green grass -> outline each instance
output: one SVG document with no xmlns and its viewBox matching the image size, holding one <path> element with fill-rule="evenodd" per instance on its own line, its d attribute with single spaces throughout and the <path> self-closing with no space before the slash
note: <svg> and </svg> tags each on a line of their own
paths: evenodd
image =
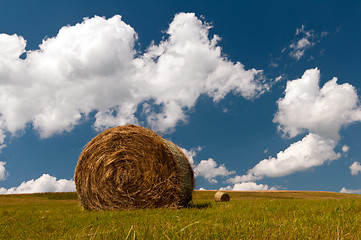
<svg viewBox="0 0 361 240">
<path fill-rule="evenodd" d="M 213 201 L 214 191 L 195 191 L 193 201 L 188 208 L 178 209 L 149 209 L 114 211 L 84 211 L 80 206 L 75 193 L 56 193 L 17 195 L 0 195 L 0 239 L 361 239 L 361 195 L 321 192 L 231 192 L 231 202 L 217 203 Z"/>
</svg>

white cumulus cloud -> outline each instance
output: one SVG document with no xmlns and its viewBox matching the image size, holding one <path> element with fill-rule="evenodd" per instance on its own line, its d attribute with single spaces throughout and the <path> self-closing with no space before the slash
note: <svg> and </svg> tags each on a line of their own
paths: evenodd
<svg viewBox="0 0 361 240">
<path fill-rule="evenodd" d="M 219 182 L 215 179 L 215 177 L 222 176 L 228 176 L 235 173 L 235 171 L 231 171 L 227 170 L 225 166 L 223 165 L 218 166 L 215 160 L 211 158 L 207 159 L 209 160 L 201 160 L 194 168 L 195 176 L 201 176 L 208 180 L 211 183 L 215 183 Z"/>
<path fill-rule="evenodd" d="M 5 180 L 7 176 L 7 172 L 5 168 L 5 166 L 6 162 L 4 162 L 0 161 L 0 180 Z"/>
<path fill-rule="evenodd" d="M 235 171 L 229 171 L 223 164 L 218 166 L 217 162 L 214 159 L 210 158 L 207 160 L 201 160 L 198 164 L 194 159 L 198 152 L 202 150 L 202 147 L 198 146 L 199 147 L 189 150 L 182 148 L 180 149 L 184 152 L 188 159 L 194 171 L 195 177 L 201 177 L 205 178 L 208 182 L 213 183 L 217 183 L 216 177 L 223 176 L 228 176 L 235 173 Z"/>
<path fill-rule="evenodd" d="M 270 188 L 268 185 L 258 184 L 254 182 L 243 182 L 241 183 L 237 183 L 232 187 L 233 186 L 228 186 L 224 188 L 219 189 L 221 190 L 225 190 L 242 191 L 256 191 L 273 190 L 277 190 L 277 188 L 273 187 Z"/>
<path fill-rule="evenodd" d="M 294 137 L 305 132 L 309 132 L 303 139 L 290 145 L 287 149 L 278 153 L 276 157 L 271 157 L 261 161 L 244 175 L 238 175 L 226 181 L 234 183 L 253 181 L 259 180 L 265 177 L 282 177 L 300 171 L 304 171 L 311 168 L 339 158 L 342 155 L 333 151 L 340 139 L 339 132 L 341 128 L 355 122 L 361 121 L 361 110 L 357 93 L 354 87 L 348 83 L 338 84 L 336 78 L 326 82 L 322 88 L 319 87 L 320 74 L 319 69 L 307 69 L 301 78 L 292 81 L 288 81 L 287 84 L 284 97 L 278 100 L 278 110 L 274 118 L 274 122 L 279 124 L 278 129 L 283 132 L 285 136 Z M 345 145 L 342 148 L 343 152 L 347 152 L 349 147 Z"/>
<path fill-rule="evenodd" d="M 199 146 L 195 148 L 193 148 L 190 150 L 188 150 L 184 148 L 180 148 L 186 156 L 188 158 L 189 162 L 194 169 L 195 165 L 195 161 L 194 158 L 195 158 L 198 152 L 202 150 L 202 148 L 203 147 Z"/>
<path fill-rule="evenodd" d="M 355 162 L 349 167 L 351 171 L 351 175 L 358 175 L 359 172 L 361 172 L 361 166 L 359 162 Z"/>
<path fill-rule="evenodd" d="M 361 194 L 361 189 L 353 189 L 355 190 L 351 189 L 347 189 L 343 187 L 340 191 L 340 193 L 346 193 L 357 194 Z"/>
<path fill-rule="evenodd" d="M 226 181 L 234 183 L 259 180 L 265 177 L 270 177 L 272 178 L 285 176 L 300 171 L 304 171 L 313 167 L 319 166 L 323 164 L 327 161 L 331 161 L 339 158 L 340 154 L 335 153 L 333 150 L 335 146 L 335 142 L 332 140 L 326 140 L 315 134 L 310 133 L 301 140 L 292 144 L 285 150 L 278 153 L 276 157 L 270 157 L 269 159 L 265 159 L 259 162 L 256 166 L 249 170 L 247 174 L 242 176 L 237 176 Z"/>
<path fill-rule="evenodd" d="M 325 83 L 322 88 L 319 87 L 320 71 L 316 68 L 307 70 L 301 78 L 287 82 L 284 98 L 278 99 L 278 111 L 274 118 L 274 122 L 279 124 L 279 129 L 292 138 L 308 129 L 309 132 L 315 133 L 323 137 L 338 140 L 340 128 L 356 121 L 361 121 L 361 109 L 359 105 L 358 96 L 354 87 L 347 83 L 341 84 L 337 84 L 337 77 Z"/>
<path fill-rule="evenodd" d="M 14 187 L 9 189 L 4 188 L 0 188 L 0 194 L 13 194 L 30 193 L 53 192 L 72 192 L 76 191 L 75 186 L 75 184 L 73 180 L 60 179 L 58 181 L 55 177 L 48 175 L 50 174 L 43 174 L 42 176 L 35 180 L 34 179 L 24 182 L 21 183 L 18 187 Z"/>
<path fill-rule="evenodd" d="M 345 145 L 342 146 L 342 151 L 345 153 L 349 151 L 350 147 L 349 149 L 349 146 Z"/>
<path fill-rule="evenodd" d="M 232 62 L 225 57 L 218 43 L 220 39 L 217 35 L 209 36 L 210 25 L 200 20 L 192 13 L 181 13 L 176 15 L 169 25 L 165 38 L 158 44 L 152 44 L 143 54 L 136 51 L 137 34 L 131 26 L 122 21 L 121 16 L 117 15 L 108 19 L 96 16 L 92 18 L 85 18 L 83 22 L 75 25 L 62 27 L 56 36 L 42 40 L 38 50 L 26 51 L 26 41 L 22 36 L 14 35 L 0 34 L 0 143 L 3 143 L 5 133 L 14 134 L 30 126 L 38 131 L 42 137 L 49 137 L 57 133 L 71 130 L 91 113 L 95 113 L 94 127 L 98 130 L 127 123 L 139 123 L 135 112 L 145 113 L 146 124 L 157 130 L 164 131 L 172 130 L 178 123 L 187 121 L 187 111 L 193 107 L 200 95 L 207 95 L 218 102 L 231 92 L 247 99 L 256 97 L 268 88 L 263 82 L 262 71 L 251 69 L 246 70 L 240 62 Z M 22 53 L 26 53 L 26 59 L 18 58 Z"/>
</svg>

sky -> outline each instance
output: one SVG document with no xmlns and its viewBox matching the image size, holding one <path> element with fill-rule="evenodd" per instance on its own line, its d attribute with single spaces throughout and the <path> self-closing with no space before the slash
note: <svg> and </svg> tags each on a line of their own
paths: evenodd
<svg viewBox="0 0 361 240">
<path fill-rule="evenodd" d="M 0 194 L 21 193 L 75 191 L 73 177 L 78 158 L 85 144 L 105 129 L 130 123 L 150 128 L 183 149 L 192 164 L 195 174 L 196 189 L 252 190 L 296 190 L 329 191 L 361 194 L 361 107 L 360 103 L 361 85 L 361 3 L 357 1 L 271 1 L 127 1 L 84 1 L 0 0 Z"/>
</svg>

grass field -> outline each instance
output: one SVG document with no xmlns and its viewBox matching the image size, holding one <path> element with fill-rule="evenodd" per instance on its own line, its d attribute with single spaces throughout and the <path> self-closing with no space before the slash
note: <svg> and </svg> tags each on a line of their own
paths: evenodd
<svg viewBox="0 0 361 240">
<path fill-rule="evenodd" d="M 116 211 L 83 211 L 75 193 L 57 193 L 14 195 L 0 195 L 0 239 L 361 239 L 361 195 L 357 195 L 325 192 L 293 192 L 289 191 L 269 192 L 230 192 L 231 202 L 213 202 L 214 191 L 195 191 L 193 201 L 188 208 L 178 209 L 148 209 Z"/>
</svg>

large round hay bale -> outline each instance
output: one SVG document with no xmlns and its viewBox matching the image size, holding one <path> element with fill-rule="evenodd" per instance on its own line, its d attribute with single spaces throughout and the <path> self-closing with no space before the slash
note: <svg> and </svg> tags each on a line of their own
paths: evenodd
<svg viewBox="0 0 361 240">
<path fill-rule="evenodd" d="M 228 193 L 220 191 L 219 191 L 215 194 L 214 198 L 216 202 L 223 202 L 230 201 L 230 197 Z"/>
<path fill-rule="evenodd" d="M 88 143 L 80 155 L 75 171 L 74 178 L 77 192 L 82 205 L 86 209 L 109 210 L 141 208 L 166 207 L 178 207 L 187 205 L 192 198 L 192 193 L 194 186 L 194 176 L 192 168 L 183 152 L 173 143 L 164 139 L 150 130 L 145 128 L 133 125 L 127 125 L 109 129 L 99 134 Z"/>
</svg>

